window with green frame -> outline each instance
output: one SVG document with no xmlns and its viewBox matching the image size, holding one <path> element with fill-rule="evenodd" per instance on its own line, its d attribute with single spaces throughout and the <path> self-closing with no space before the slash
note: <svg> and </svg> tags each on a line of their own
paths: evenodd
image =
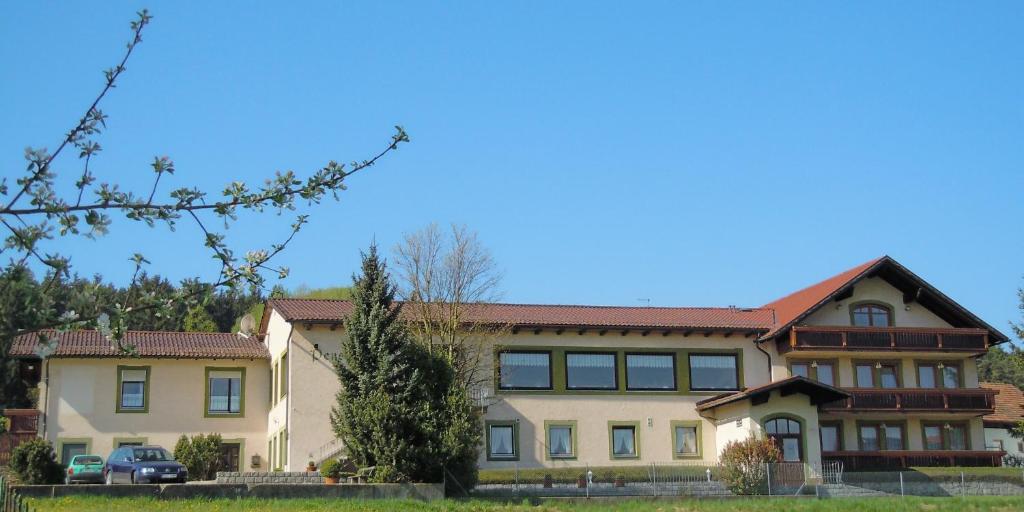
<svg viewBox="0 0 1024 512">
<path fill-rule="evenodd" d="M 150 376 L 151 368 L 147 366 L 117 366 L 117 394 L 116 413 L 148 413 L 149 400 Z"/>
<path fill-rule="evenodd" d="M 219 416 L 225 416 L 240 417 L 244 416 L 245 391 L 245 368 L 239 367 L 228 368 L 208 367 L 204 370 L 206 374 L 206 388 L 205 413 L 206 417 Z"/>
<path fill-rule="evenodd" d="M 925 450 L 965 450 L 969 449 L 969 428 L 967 424 L 962 422 L 950 422 L 940 423 L 924 422 L 922 426 Z"/>
<path fill-rule="evenodd" d="M 610 457 L 613 459 L 636 459 L 640 457 L 639 432 L 639 422 L 609 422 L 609 431 Z"/>
<path fill-rule="evenodd" d="M 546 453 L 549 459 L 571 459 L 576 457 L 576 421 L 570 420 L 564 421 L 544 421 Z"/>
<path fill-rule="evenodd" d="M 901 367 L 901 363 L 894 361 L 855 361 L 854 366 L 856 382 L 856 387 L 863 388 L 880 388 L 887 389 L 900 388 L 902 384 Z"/>
<path fill-rule="evenodd" d="M 279 372 L 280 376 L 279 391 L 279 399 L 283 399 L 288 393 L 288 375 L 289 371 L 288 366 L 288 352 L 285 351 L 280 360 L 280 368 Z"/>
<path fill-rule="evenodd" d="M 519 456 L 519 446 L 518 423 L 513 420 L 492 420 L 485 423 L 485 435 L 487 454 L 487 460 L 518 460 Z"/>
<path fill-rule="evenodd" d="M 671 421 L 672 434 L 673 458 L 688 458 L 701 456 L 701 421 Z"/>
<path fill-rule="evenodd" d="M 961 370 L 961 365 L 957 362 L 935 361 L 918 361 L 917 368 L 918 387 L 923 388 L 944 388 L 953 389 L 963 387 L 963 374 Z"/>
<path fill-rule="evenodd" d="M 834 360 L 799 360 L 790 362 L 790 366 L 791 376 L 800 376 L 815 380 L 824 384 L 832 386 L 836 386 L 837 378 L 836 370 L 838 366 Z"/>
<path fill-rule="evenodd" d="M 900 422 L 858 422 L 858 438 L 859 446 L 861 451 L 873 451 L 902 450 L 906 449 L 905 423 Z"/>
</svg>

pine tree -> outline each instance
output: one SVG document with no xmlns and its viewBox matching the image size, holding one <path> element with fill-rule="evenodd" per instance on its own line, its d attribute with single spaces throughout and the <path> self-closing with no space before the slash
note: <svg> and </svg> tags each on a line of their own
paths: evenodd
<svg viewBox="0 0 1024 512">
<path fill-rule="evenodd" d="M 423 392 L 422 352 L 409 334 L 400 318 L 400 308 L 394 302 L 395 291 L 384 263 L 374 244 L 362 258 L 361 274 L 353 277 L 352 301 L 353 311 L 344 323 L 346 336 L 341 343 L 340 352 L 333 362 L 341 387 L 331 414 L 331 422 L 335 433 L 345 444 L 352 459 L 360 466 L 377 466 L 376 479 L 383 481 L 421 480 L 428 462 L 423 455 L 424 432 L 419 423 L 422 412 Z"/>
</svg>

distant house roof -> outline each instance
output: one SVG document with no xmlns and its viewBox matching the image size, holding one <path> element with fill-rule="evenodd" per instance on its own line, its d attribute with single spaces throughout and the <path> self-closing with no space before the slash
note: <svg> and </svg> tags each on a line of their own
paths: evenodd
<svg viewBox="0 0 1024 512">
<path fill-rule="evenodd" d="M 472 304 L 465 306 L 464 316 L 466 322 L 506 325 L 514 327 L 617 328 L 652 329 L 736 330 L 741 331 L 763 332 L 768 330 L 772 324 L 772 311 L 760 308 L 710 307 L 638 307 L 516 304 Z M 329 323 L 340 322 L 351 313 L 352 305 L 348 300 L 315 299 L 270 299 L 267 304 L 290 322 Z"/>
<path fill-rule="evenodd" d="M 762 339 L 772 338 L 782 334 L 833 299 L 839 300 L 864 278 L 880 277 L 903 293 L 905 303 L 915 302 L 931 311 L 954 327 L 970 327 L 988 330 L 990 345 L 1009 341 L 1008 337 L 973 314 L 889 256 L 884 256 L 862 264 L 767 304 L 762 307 L 775 311 L 776 319 L 772 328 Z"/>
<path fill-rule="evenodd" d="M 269 353 L 265 345 L 256 338 L 227 333 L 129 331 L 125 334 L 124 343 L 135 347 L 139 357 L 162 358 L 224 359 L 269 359 Z M 99 332 L 92 330 L 81 330 L 64 332 L 47 331 L 16 336 L 9 354 L 14 357 L 36 357 L 39 344 L 39 333 L 58 342 L 50 357 L 63 358 L 113 358 L 125 356 L 114 349 L 109 341 Z"/>
<path fill-rule="evenodd" d="M 1024 419 L 1024 392 L 1012 384 L 981 382 L 980 387 L 985 389 L 996 390 L 994 412 L 983 417 L 984 425 L 989 426 L 1000 427 L 1013 426 Z"/>
<path fill-rule="evenodd" d="M 814 405 L 836 401 L 850 396 L 849 392 L 800 376 L 795 376 L 761 386 L 740 391 L 715 396 L 697 402 L 696 410 L 701 411 L 712 409 L 735 402 L 749 399 L 755 403 L 762 403 L 768 399 L 772 391 L 777 390 L 784 396 L 796 393 L 806 394 Z"/>
</svg>

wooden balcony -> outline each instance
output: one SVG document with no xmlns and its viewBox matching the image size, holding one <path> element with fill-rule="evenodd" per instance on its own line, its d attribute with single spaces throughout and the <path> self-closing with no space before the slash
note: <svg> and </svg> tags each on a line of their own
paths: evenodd
<svg viewBox="0 0 1024 512">
<path fill-rule="evenodd" d="M 992 414 L 994 407 L 994 397 L 997 391 L 985 389 L 927 389 L 923 388 L 877 389 L 843 388 L 852 395 L 846 399 L 820 405 L 820 412 L 953 412 L 983 414 Z"/>
<path fill-rule="evenodd" d="M 988 348 L 988 333 L 985 329 L 962 328 L 853 327 L 813 326 L 799 326 L 791 328 L 789 340 L 779 340 L 778 349 L 781 354 L 791 351 L 866 351 L 959 352 L 978 354 L 986 352 Z"/>
<path fill-rule="evenodd" d="M 981 467 L 1000 467 L 1004 451 L 937 450 L 923 451 L 895 450 L 893 451 L 844 451 L 822 452 L 822 461 L 842 461 L 845 471 L 880 471 L 913 467 L 947 467 L 958 466 Z"/>
</svg>

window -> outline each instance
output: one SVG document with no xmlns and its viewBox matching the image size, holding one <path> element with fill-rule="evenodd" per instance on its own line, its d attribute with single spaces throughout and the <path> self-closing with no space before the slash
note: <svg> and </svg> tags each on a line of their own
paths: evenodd
<svg viewBox="0 0 1024 512">
<path fill-rule="evenodd" d="M 887 327 L 892 325 L 891 318 L 891 309 L 887 306 L 879 304 L 860 304 L 852 306 L 851 310 L 852 322 L 853 326 L 872 327 Z"/>
<path fill-rule="evenodd" d="M 235 472 L 239 472 L 241 469 L 240 463 L 241 459 L 241 442 L 222 442 L 220 449 L 220 462 L 222 471 Z"/>
<path fill-rule="evenodd" d="M 700 457 L 700 422 L 672 422 L 673 436 L 673 454 L 675 458 Z"/>
<path fill-rule="evenodd" d="M 738 389 L 737 355 L 689 354 L 690 384 L 690 390 L 733 390 Z"/>
<path fill-rule="evenodd" d="M 547 456 L 552 459 L 557 458 L 574 458 L 576 454 L 575 451 L 575 436 L 576 424 L 572 421 L 567 421 L 563 422 L 545 422 L 546 434 Z"/>
<path fill-rule="evenodd" d="M 226 415 L 241 416 L 244 411 L 244 396 L 245 368 L 206 368 L 207 389 L 206 404 L 206 416 Z"/>
<path fill-rule="evenodd" d="M 791 376 L 799 376 L 807 378 L 810 378 L 810 364 L 802 362 L 799 363 L 795 362 L 791 364 Z"/>
<path fill-rule="evenodd" d="M 955 363 L 947 363 L 941 362 L 937 363 L 929 362 L 918 364 L 918 385 L 922 388 L 937 388 L 941 383 L 941 387 L 954 389 L 961 387 L 961 373 L 959 365 Z"/>
<path fill-rule="evenodd" d="M 901 450 L 905 449 L 904 424 L 864 423 L 859 425 L 859 432 L 860 450 L 865 451 L 894 450 Z"/>
<path fill-rule="evenodd" d="M 116 412 L 120 413 L 135 412 L 148 412 L 148 395 L 150 367 L 146 366 L 133 367 L 127 366 L 118 366 L 118 394 Z"/>
<path fill-rule="evenodd" d="M 517 424 L 513 421 L 491 421 L 486 423 L 487 456 L 489 460 L 518 460 L 518 429 Z"/>
<path fill-rule="evenodd" d="M 279 373 L 280 377 L 279 388 L 279 398 L 284 398 L 288 393 L 288 354 L 287 350 L 282 356 L 280 360 L 280 368 Z"/>
<path fill-rule="evenodd" d="M 276 405 L 279 395 L 279 362 L 274 362 L 271 381 L 272 390 L 271 393 L 271 401 L 272 405 Z"/>
<path fill-rule="evenodd" d="M 802 431 L 800 423 L 794 419 L 784 418 L 775 418 L 765 422 L 764 427 L 768 437 L 774 441 L 779 448 L 784 462 L 797 462 L 802 461 Z"/>
<path fill-rule="evenodd" d="M 895 363 L 876 363 L 863 362 L 855 364 L 857 387 L 866 388 L 881 388 L 888 389 L 899 388 L 901 383 L 899 365 Z"/>
<path fill-rule="evenodd" d="M 925 448 L 928 450 L 966 450 L 969 448 L 968 443 L 968 432 L 967 425 L 963 423 L 945 423 L 941 424 L 925 423 L 923 427 L 925 439 Z"/>
<path fill-rule="evenodd" d="M 791 376 L 801 376 L 806 378 L 813 379 L 830 386 L 835 385 L 835 364 L 831 361 L 820 362 L 821 361 L 795 361 L 790 364 Z"/>
<path fill-rule="evenodd" d="M 822 452 L 841 451 L 842 449 L 841 423 L 822 423 L 819 428 L 821 439 L 821 448 Z"/>
<path fill-rule="evenodd" d="M 84 455 L 89 453 L 91 444 L 89 439 L 58 439 L 57 444 L 57 454 L 59 457 L 58 462 L 65 465 L 69 464 L 72 458 L 78 455 Z"/>
<path fill-rule="evenodd" d="M 551 352 L 506 351 L 499 354 L 499 385 L 500 389 L 514 390 L 525 389 L 547 390 L 552 389 L 551 374 Z"/>
<path fill-rule="evenodd" d="M 626 362 L 626 382 L 628 390 L 677 390 L 675 363 L 675 356 L 671 354 L 630 354 L 625 354 Z"/>
<path fill-rule="evenodd" d="M 616 353 L 569 353 L 565 354 L 566 362 L 566 389 L 588 390 L 613 390 L 618 389 L 617 376 Z"/>
<path fill-rule="evenodd" d="M 115 437 L 113 440 L 113 446 L 116 448 L 129 447 L 142 446 L 147 445 L 148 439 L 144 437 Z"/>
<path fill-rule="evenodd" d="M 611 424 L 610 429 L 611 453 L 612 458 L 638 458 L 637 441 L 636 443 L 637 424 Z"/>
<path fill-rule="evenodd" d="M 1003 440 L 1002 440 L 996 439 L 998 440 L 994 440 L 994 444 L 993 448 L 998 451 L 1005 451 L 1004 448 L 1004 444 Z"/>
<path fill-rule="evenodd" d="M 874 373 L 872 365 L 868 364 L 856 364 L 857 387 L 868 388 L 874 387 Z"/>
</svg>

